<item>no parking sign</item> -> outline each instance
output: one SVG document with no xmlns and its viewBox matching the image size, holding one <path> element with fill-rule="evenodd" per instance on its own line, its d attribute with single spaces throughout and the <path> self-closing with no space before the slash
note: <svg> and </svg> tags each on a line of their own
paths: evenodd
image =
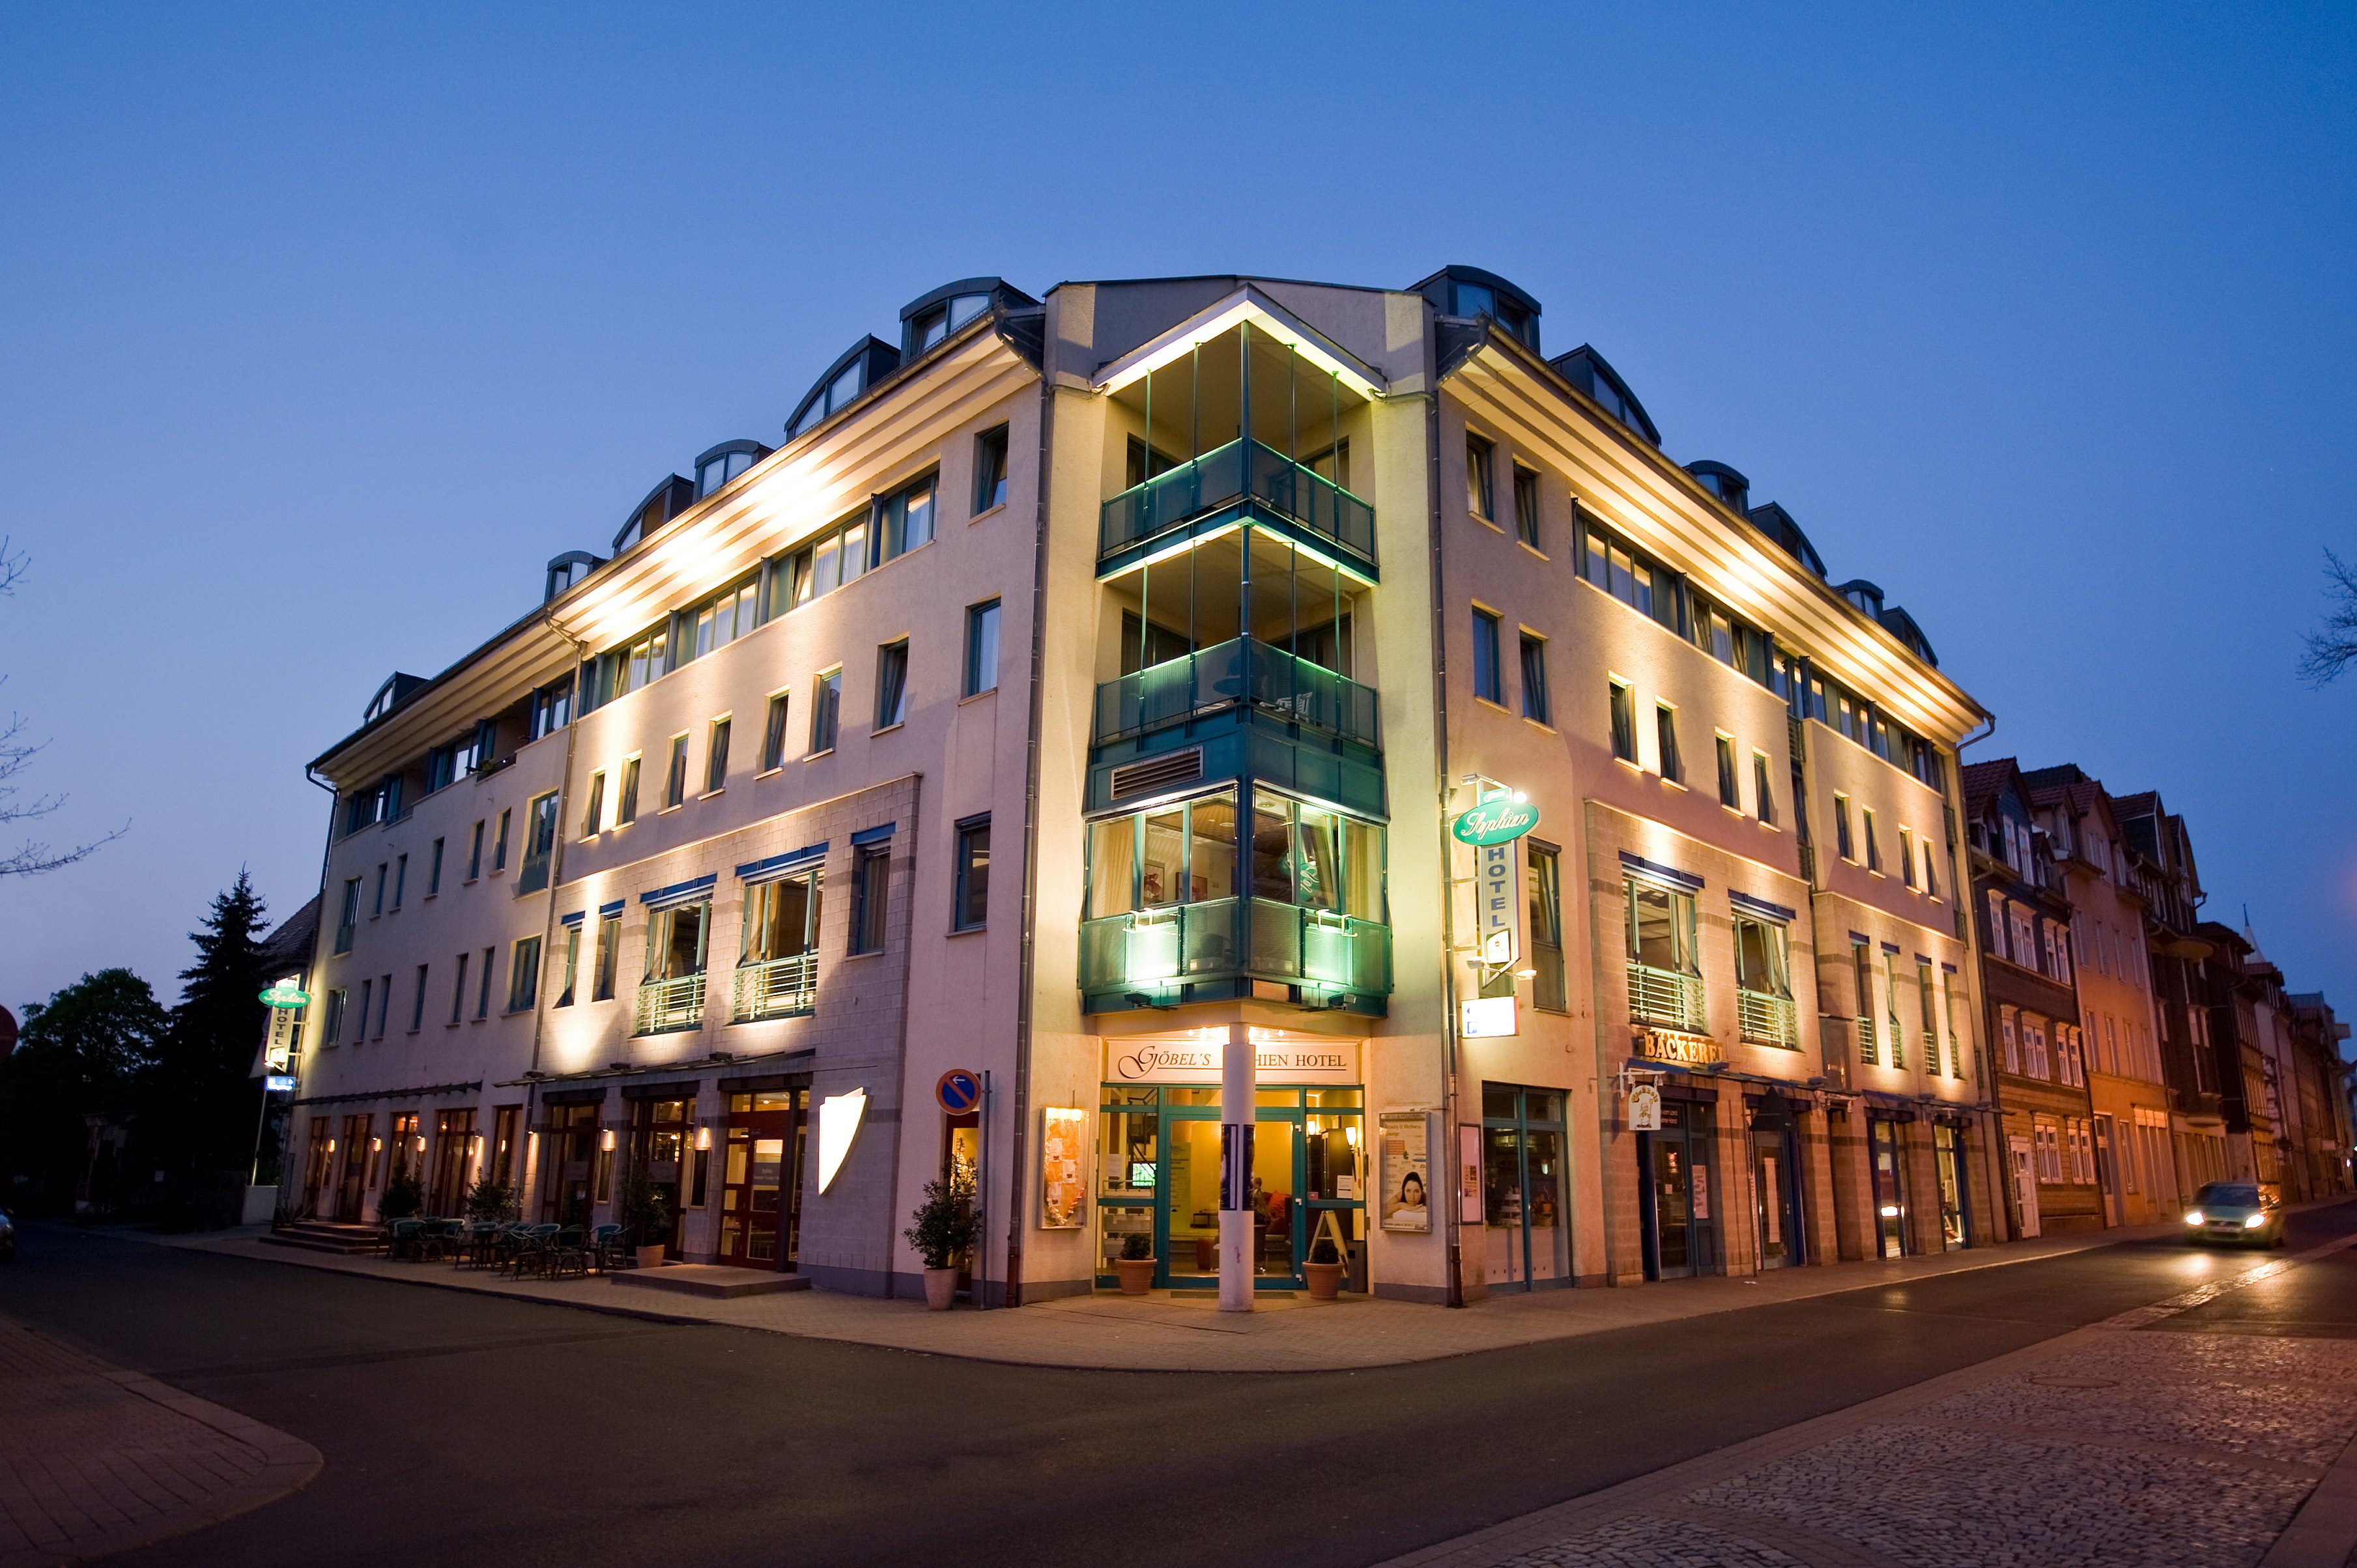
<svg viewBox="0 0 2357 1568">
<path fill-rule="evenodd" d="M 978 1074 L 969 1069 L 953 1069 L 942 1074 L 937 1082 L 936 1092 L 937 1102 L 946 1113 L 955 1116 L 970 1113 L 977 1108 L 981 1095 L 981 1083 Z"/>
</svg>

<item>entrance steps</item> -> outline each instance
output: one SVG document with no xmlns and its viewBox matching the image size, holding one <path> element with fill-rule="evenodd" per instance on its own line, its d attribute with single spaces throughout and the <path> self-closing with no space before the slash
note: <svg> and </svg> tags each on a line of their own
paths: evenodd
<svg viewBox="0 0 2357 1568">
<path fill-rule="evenodd" d="M 673 1291 L 702 1297 L 725 1299 L 812 1288 L 810 1277 L 723 1265 L 667 1263 L 656 1269 L 619 1271 L 609 1276 L 615 1283 L 651 1289 Z"/>
<path fill-rule="evenodd" d="M 257 1240 L 269 1244 L 349 1255 L 378 1251 L 382 1244 L 382 1233 L 377 1226 L 308 1219 L 263 1235 Z"/>
</svg>

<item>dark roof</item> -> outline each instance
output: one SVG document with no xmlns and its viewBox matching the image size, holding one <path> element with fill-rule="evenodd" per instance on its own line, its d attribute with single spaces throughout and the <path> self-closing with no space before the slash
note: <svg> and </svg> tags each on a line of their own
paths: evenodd
<svg viewBox="0 0 2357 1568">
<path fill-rule="evenodd" d="M 1592 345 L 1586 345 L 1546 362 L 1584 393 L 1593 396 L 1593 381 L 1602 380 L 1619 397 L 1635 421 L 1630 427 L 1656 448 L 1662 444 L 1658 429 L 1629 385 Z"/>
<path fill-rule="evenodd" d="M 1962 771 L 1967 814 L 1976 814 L 2002 791 L 2007 780 L 2018 773 L 2017 758 L 2009 757 L 1965 764 Z"/>
<path fill-rule="evenodd" d="M 1827 572 L 1822 558 L 1799 525 L 1780 503 L 1770 501 L 1749 509 L 1746 515 L 1752 523 L 1821 580 L 1826 579 Z"/>
<path fill-rule="evenodd" d="M 272 931 L 260 946 L 266 969 L 274 980 L 283 973 L 302 973 L 308 969 L 315 949 L 320 918 L 322 896 L 315 894 L 307 903 Z"/>
</svg>

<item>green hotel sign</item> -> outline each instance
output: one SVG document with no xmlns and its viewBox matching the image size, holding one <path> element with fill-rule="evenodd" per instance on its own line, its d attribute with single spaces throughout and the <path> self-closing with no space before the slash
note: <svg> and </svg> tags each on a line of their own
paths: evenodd
<svg viewBox="0 0 2357 1568">
<path fill-rule="evenodd" d="M 1458 816 L 1450 830 L 1458 840 L 1469 845 L 1485 846 L 1509 843 L 1531 832 L 1538 823 L 1539 814 L 1535 806 L 1501 796 L 1480 803 Z"/>
<path fill-rule="evenodd" d="M 259 999 L 273 1008 L 290 1009 L 307 1007 L 312 1000 L 308 994 L 296 986 L 281 982 L 259 993 Z"/>
</svg>

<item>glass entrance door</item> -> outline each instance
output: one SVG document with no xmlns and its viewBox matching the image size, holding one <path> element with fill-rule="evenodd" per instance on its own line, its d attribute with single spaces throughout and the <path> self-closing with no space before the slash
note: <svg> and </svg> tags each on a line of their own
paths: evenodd
<svg viewBox="0 0 2357 1568">
<path fill-rule="evenodd" d="M 1902 1256 L 1906 1250 L 1906 1204 L 1896 1122 L 1878 1117 L 1869 1119 L 1868 1123 L 1877 1257 L 1889 1259 Z"/>
<path fill-rule="evenodd" d="M 1796 1202 L 1795 1164 L 1792 1156 L 1792 1133 L 1789 1126 L 1765 1127 L 1755 1125 L 1751 1136 L 1760 1261 L 1761 1269 L 1784 1267 L 1803 1261 Z"/>
<path fill-rule="evenodd" d="M 1566 1144 L 1562 1092 L 1486 1083 L 1483 1090 L 1483 1192 L 1485 1279 L 1492 1289 L 1526 1290 L 1568 1282 L 1568 1239 L 1563 1213 Z"/>
<path fill-rule="evenodd" d="M 589 1216 L 598 1107 L 595 1103 L 548 1106 L 545 1131 L 548 1143 L 541 1190 L 540 1220 L 569 1226 L 586 1225 Z"/>
<path fill-rule="evenodd" d="M 1964 1155 L 1959 1129 L 1952 1125 L 1941 1124 L 1934 1127 L 1934 1153 L 1941 1207 L 1943 1249 L 1959 1250 L 1969 1246 L 1964 1173 Z"/>
<path fill-rule="evenodd" d="M 731 1094 L 725 1136 L 717 1262 L 736 1266 L 793 1272 L 798 1262 L 800 1178 L 803 1144 L 802 1101 L 807 1091 L 796 1090 Z"/>
<path fill-rule="evenodd" d="M 1665 1101 L 1661 1107 L 1662 1130 L 1639 1134 L 1639 1165 L 1645 1190 L 1641 1217 L 1646 1276 L 1657 1280 L 1717 1272 L 1719 1265 L 1712 1156 L 1711 1108 L 1704 1104 Z"/>
<path fill-rule="evenodd" d="M 683 1179 L 687 1165 L 692 1100 L 644 1100 L 632 1101 L 632 1162 L 648 1175 L 662 1197 L 671 1218 L 670 1232 L 662 1238 L 667 1259 L 679 1259 L 685 1196 Z M 637 1244 L 652 1245 L 655 1239 L 637 1238 Z"/>
<path fill-rule="evenodd" d="M 342 1166 L 337 1192 L 335 1218 L 345 1221 L 358 1221 L 362 1218 L 372 1117 L 365 1113 L 346 1116 L 342 1139 Z"/>
</svg>

